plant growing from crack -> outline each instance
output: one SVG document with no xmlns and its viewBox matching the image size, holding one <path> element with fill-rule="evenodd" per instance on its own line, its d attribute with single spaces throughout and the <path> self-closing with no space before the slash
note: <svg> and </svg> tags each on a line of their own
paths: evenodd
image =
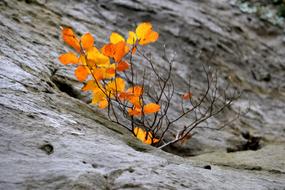
<svg viewBox="0 0 285 190">
<path fill-rule="evenodd" d="M 237 94 L 228 95 L 225 90 L 219 96 L 217 82 L 218 84 L 217 75 L 212 73 L 202 64 L 204 74 L 206 75 L 207 83 L 205 91 L 198 98 L 193 98 L 189 82 L 189 88 L 184 93 L 179 95 L 181 100 L 180 113 L 176 118 L 169 117 L 169 109 L 173 98 L 177 93 L 172 79 L 173 61 L 168 60 L 168 67 L 167 72 L 162 74 L 155 66 L 150 55 L 144 53 L 145 46 L 158 40 L 159 34 L 154 31 L 150 23 L 145 22 L 139 24 L 135 31 L 130 31 L 127 39 L 113 31 L 110 36 L 110 42 L 99 49 L 94 44 L 94 38 L 89 32 L 78 38 L 70 27 L 62 27 L 62 37 L 64 42 L 72 48 L 75 52 L 68 52 L 59 56 L 59 59 L 62 64 L 76 64 L 75 77 L 81 82 L 85 82 L 82 91 L 92 91 L 92 104 L 97 105 L 101 109 L 106 109 L 109 120 L 127 129 L 135 136 L 144 143 L 153 145 L 157 147 L 162 148 L 177 142 L 185 143 L 193 134 L 193 130 L 210 118 L 222 112 L 225 108 L 229 107 L 238 96 Z M 192 115 L 193 119 L 174 135 L 173 139 L 166 141 L 165 137 L 175 123 L 188 115 Z M 138 77 L 139 67 L 143 67 L 142 76 Z M 152 80 L 146 80 L 146 75 L 153 76 Z M 225 123 L 221 128 L 229 123 Z"/>
</svg>

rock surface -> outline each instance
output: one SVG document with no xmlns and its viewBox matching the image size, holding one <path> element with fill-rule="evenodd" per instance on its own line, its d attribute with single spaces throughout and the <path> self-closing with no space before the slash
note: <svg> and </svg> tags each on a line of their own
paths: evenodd
<svg viewBox="0 0 285 190">
<path fill-rule="evenodd" d="M 284 27 L 277 27 L 261 20 L 254 15 L 242 13 L 234 1 L 220 0 L 199 1 L 177 0 L 143 0 L 137 1 L 123 0 L 77 1 L 73 0 L 61 1 L 27 0 L 23 1 L 11 0 L 1 0 L 0 5 L 0 158 L 0 189 L 284 189 L 285 185 L 285 141 L 285 61 Z M 198 88 L 204 85 L 203 79 L 200 75 L 202 62 L 218 70 L 222 79 L 244 92 L 242 96 L 231 109 L 235 113 L 239 107 L 245 108 L 250 103 L 249 113 L 241 118 L 240 121 L 221 131 L 199 129 L 197 134 L 183 147 L 172 147 L 168 151 L 181 155 L 197 155 L 199 156 L 182 158 L 140 143 L 126 131 L 106 120 L 98 110 L 88 104 L 89 96 L 80 92 L 81 84 L 74 79 L 72 69 L 61 66 L 56 57 L 65 50 L 60 38 L 60 25 L 70 25 L 79 33 L 90 32 L 95 35 L 97 45 L 105 43 L 111 31 L 115 31 L 126 34 L 137 23 L 146 20 L 151 21 L 161 36 L 158 43 L 149 47 L 159 67 L 165 68 L 165 61 L 161 57 L 163 50 L 162 45 L 165 43 L 170 54 L 176 53 L 175 74 L 179 88 L 184 87 L 188 77 L 192 75 L 194 86 Z M 219 123 L 223 118 L 213 118 L 212 123 Z M 179 100 L 174 100 L 172 113 L 175 114 L 175 103 Z M 214 58 L 206 62 L 214 50 Z"/>
</svg>

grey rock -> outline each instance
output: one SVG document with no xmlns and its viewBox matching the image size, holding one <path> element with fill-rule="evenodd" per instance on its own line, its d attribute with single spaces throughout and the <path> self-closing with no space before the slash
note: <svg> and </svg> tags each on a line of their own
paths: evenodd
<svg viewBox="0 0 285 190">
<path fill-rule="evenodd" d="M 152 1 L 148 0 L 132 1 L 127 0 L 99 1 L 87 1 L 1 0 L 0 5 L 0 161 L 0 189 L 284 189 L 285 185 L 284 167 L 285 107 L 284 41 L 284 27 L 276 27 L 260 20 L 253 15 L 248 15 L 240 12 L 231 1 L 200 1 L 176 0 Z M 187 78 L 192 76 L 194 89 L 199 89 L 205 84 L 201 72 L 201 62 L 218 70 L 223 82 L 227 81 L 237 88 L 244 91 L 243 95 L 225 115 L 213 118 L 209 121 L 208 126 L 216 126 L 225 118 L 235 114 L 240 107 L 245 108 L 250 104 L 250 111 L 237 122 L 221 131 L 209 130 L 202 128 L 196 130 L 197 134 L 186 145 L 170 147 L 167 151 L 184 156 L 199 155 L 198 157 L 183 158 L 141 143 L 126 130 L 108 121 L 100 110 L 88 104 L 91 95 L 80 92 L 82 85 L 73 77 L 73 66 L 63 67 L 56 58 L 67 49 L 60 39 L 60 25 L 69 25 L 81 34 L 88 31 L 94 34 L 98 46 L 106 43 L 111 30 L 126 34 L 128 30 L 134 29 L 136 23 L 146 20 L 152 22 L 155 28 L 160 34 L 159 43 L 148 46 L 158 67 L 165 69 L 166 61 L 162 58 L 163 50 L 162 45 L 166 44 L 169 54 L 176 54 L 174 77 L 180 92 L 186 86 Z M 252 151 L 242 147 L 252 142 L 244 134 L 259 138 L 258 150 Z M 174 115 L 178 113 L 177 98 L 172 103 L 171 113 Z M 205 62 L 215 49 L 217 54 L 210 61 Z M 184 121 L 176 124 L 177 128 L 184 125 Z M 225 153 L 229 148 L 237 152 Z M 204 168 L 210 164 L 211 170 Z M 270 81 L 266 75 L 270 73 Z M 201 50 L 201 57 L 197 56 Z"/>
</svg>

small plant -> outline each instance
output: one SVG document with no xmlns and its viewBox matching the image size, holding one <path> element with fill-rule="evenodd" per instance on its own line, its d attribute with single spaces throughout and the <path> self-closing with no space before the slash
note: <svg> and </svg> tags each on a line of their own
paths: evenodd
<svg viewBox="0 0 285 190">
<path fill-rule="evenodd" d="M 81 38 L 77 37 L 72 29 L 67 27 L 62 27 L 62 37 L 64 42 L 72 48 L 76 52 L 68 52 L 59 56 L 59 59 L 62 64 L 76 64 L 75 77 L 81 82 L 85 82 L 82 91 L 92 91 L 92 104 L 97 105 L 101 109 L 106 109 L 109 120 L 127 129 L 142 142 L 162 148 L 179 141 L 183 143 L 191 138 L 193 130 L 208 119 L 220 113 L 231 104 L 238 97 L 236 94 L 228 95 L 225 89 L 219 94 L 217 75 L 210 72 L 202 65 L 203 71 L 206 76 L 207 84 L 204 92 L 198 97 L 193 97 L 190 82 L 188 83 L 189 88 L 182 94 L 177 93 L 172 78 L 173 61 L 168 61 L 168 70 L 164 73 L 160 73 L 152 61 L 151 54 L 144 53 L 145 46 L 158 40 L 159 35 L 152 27 L 150 23 L 145 22 L 139 24 L 135 31 L 130 31 L 127 39 L 113 31 L 110 36 L 110 42 L 99 49 L 94 44 L 94 37 L 89 33 L 84 34 Z M 176 122 L 189 115 L 193 116 L 191 121 L 175 134 L 172 140 L 165 141 L 165 137 Z M 175 118 L 169 117 L 169 110 L 173 96 L 180 96 L 180 114 Z M 146 80 L 146 76 L 153 76 L 151 80 Z"/>
</svg>

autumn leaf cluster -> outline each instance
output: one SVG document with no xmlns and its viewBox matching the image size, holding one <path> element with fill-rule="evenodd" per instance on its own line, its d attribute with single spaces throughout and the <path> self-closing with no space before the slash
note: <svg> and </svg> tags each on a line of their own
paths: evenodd
<svg viewBox="0 0 285 190">
<path fill-rule="evenodd" d="M 170 67 L 162 75 L 156 67 L 150 55 L 144 53 L 145 46 L 158 40 L 159 34 L 153 30 L 151 23 L 145 22 L 139 24 L 134 31 L 129 31 L 126 38 L 117 32 L 112 32 L 109 37 L 109 42 L 98 48 L 94 38 L 90 33 L 85 33 L 79 38 L 71 28 L 63 26 L 61 31 L 63 41 L 73 50 L 60 55 L 59 60 L 63 65 L 71 64 L 76 66 L 74 74 L 79 81 L 85 83 L 81 91 L 90 91 L 92 94 L 92 104 L 96 105 L 98 108 L 106 110 L 109 120 L 116 123 L 129 130 L 135 136 L 144 143 L 154 145 L 160 148 L 179 142 L 182 144 L 186 143 L 193 135 L 193 130 L 203 124 L 208 119 L 223 112 L 227 108 L 240 96 L 237 92 L 227 93 L 228 88 L 221 91 L 218 84 L 217 75 L 206 68 L 203 63 L 201 65 L 206 78 L 206 84 L 198 97 L 193 97 L 191 90 L 191 83 L 187 83 L 188 89 L 185 93 L 179 93 L 175 87 L 172 77 L 172 71 L 173 61 L 164 56 Z M 169 112 L 173 97 L 179 95 L 181 102 L 178 115 L 174 116 Z M 170 134 L 170 128 L 174 129 L 176 123 L 183 118 L 191 119 L 185 124 L 175 131 L 176 135 Z M 145 70 L 151 73 L 149 78 L 151 83 L 145 84 Z M 218 130 L 221 129 L 238 118 L 240 113 L 233 119 L 225 122 Z M 148 66 L 143 63 L 133 59 L 134 56 L 141 57 Z M 143 76 L 137 74 L 138 65 L 143 68 Z M 164 140 L 167 133 L 170 139 Z"/>
<path fill-rule="evenodd" d="M 132 69 L 132 63 L 127 61 L 126 56 L 136 54 L 138 46 L 145 46 L 158 40 L 159 34 L 153 30 L 151 23 L 143 22 L 145 23 L 140 23 L 134 31 L 129 31 L 128 36 L 126 39 L 118 33 L 112 32 L 109 38 L 109 43 L 100 48 L 95 46 L 95 40 L 91 33 L 86 33 L 79 38 L 71 28 L 67 27 L 62 27 L 62 38 L 65 43 L 73 49 L 73 50 L 60 55 L 59 58 L 60 62 L 65 65 L 70 64 L 77 65 L 74 74 L 79 81 L 85 83 L 81 91 L 92 91 L 92 103 L 102 109 L 109 108 L 111 101 L 115 101 L 120 104 L 125 106 L 130 117 L 140 117 L 138 116 L 157 113 L 160 109 L 160 105 L 154 102 L 145 103 L 142 99 L 144 89 L 143 86 L 133 84 L 129 85 L 124 78 L 120 77 L 120 73 L 126 72 L 127 70 Z M 152 133 L 138 127 L 133 127 L 132 130 L 133 134 L 142 141 L 147 144 L 152 144 L 158 142 L 158 139 L 153 138 Z"/>
</svg>

